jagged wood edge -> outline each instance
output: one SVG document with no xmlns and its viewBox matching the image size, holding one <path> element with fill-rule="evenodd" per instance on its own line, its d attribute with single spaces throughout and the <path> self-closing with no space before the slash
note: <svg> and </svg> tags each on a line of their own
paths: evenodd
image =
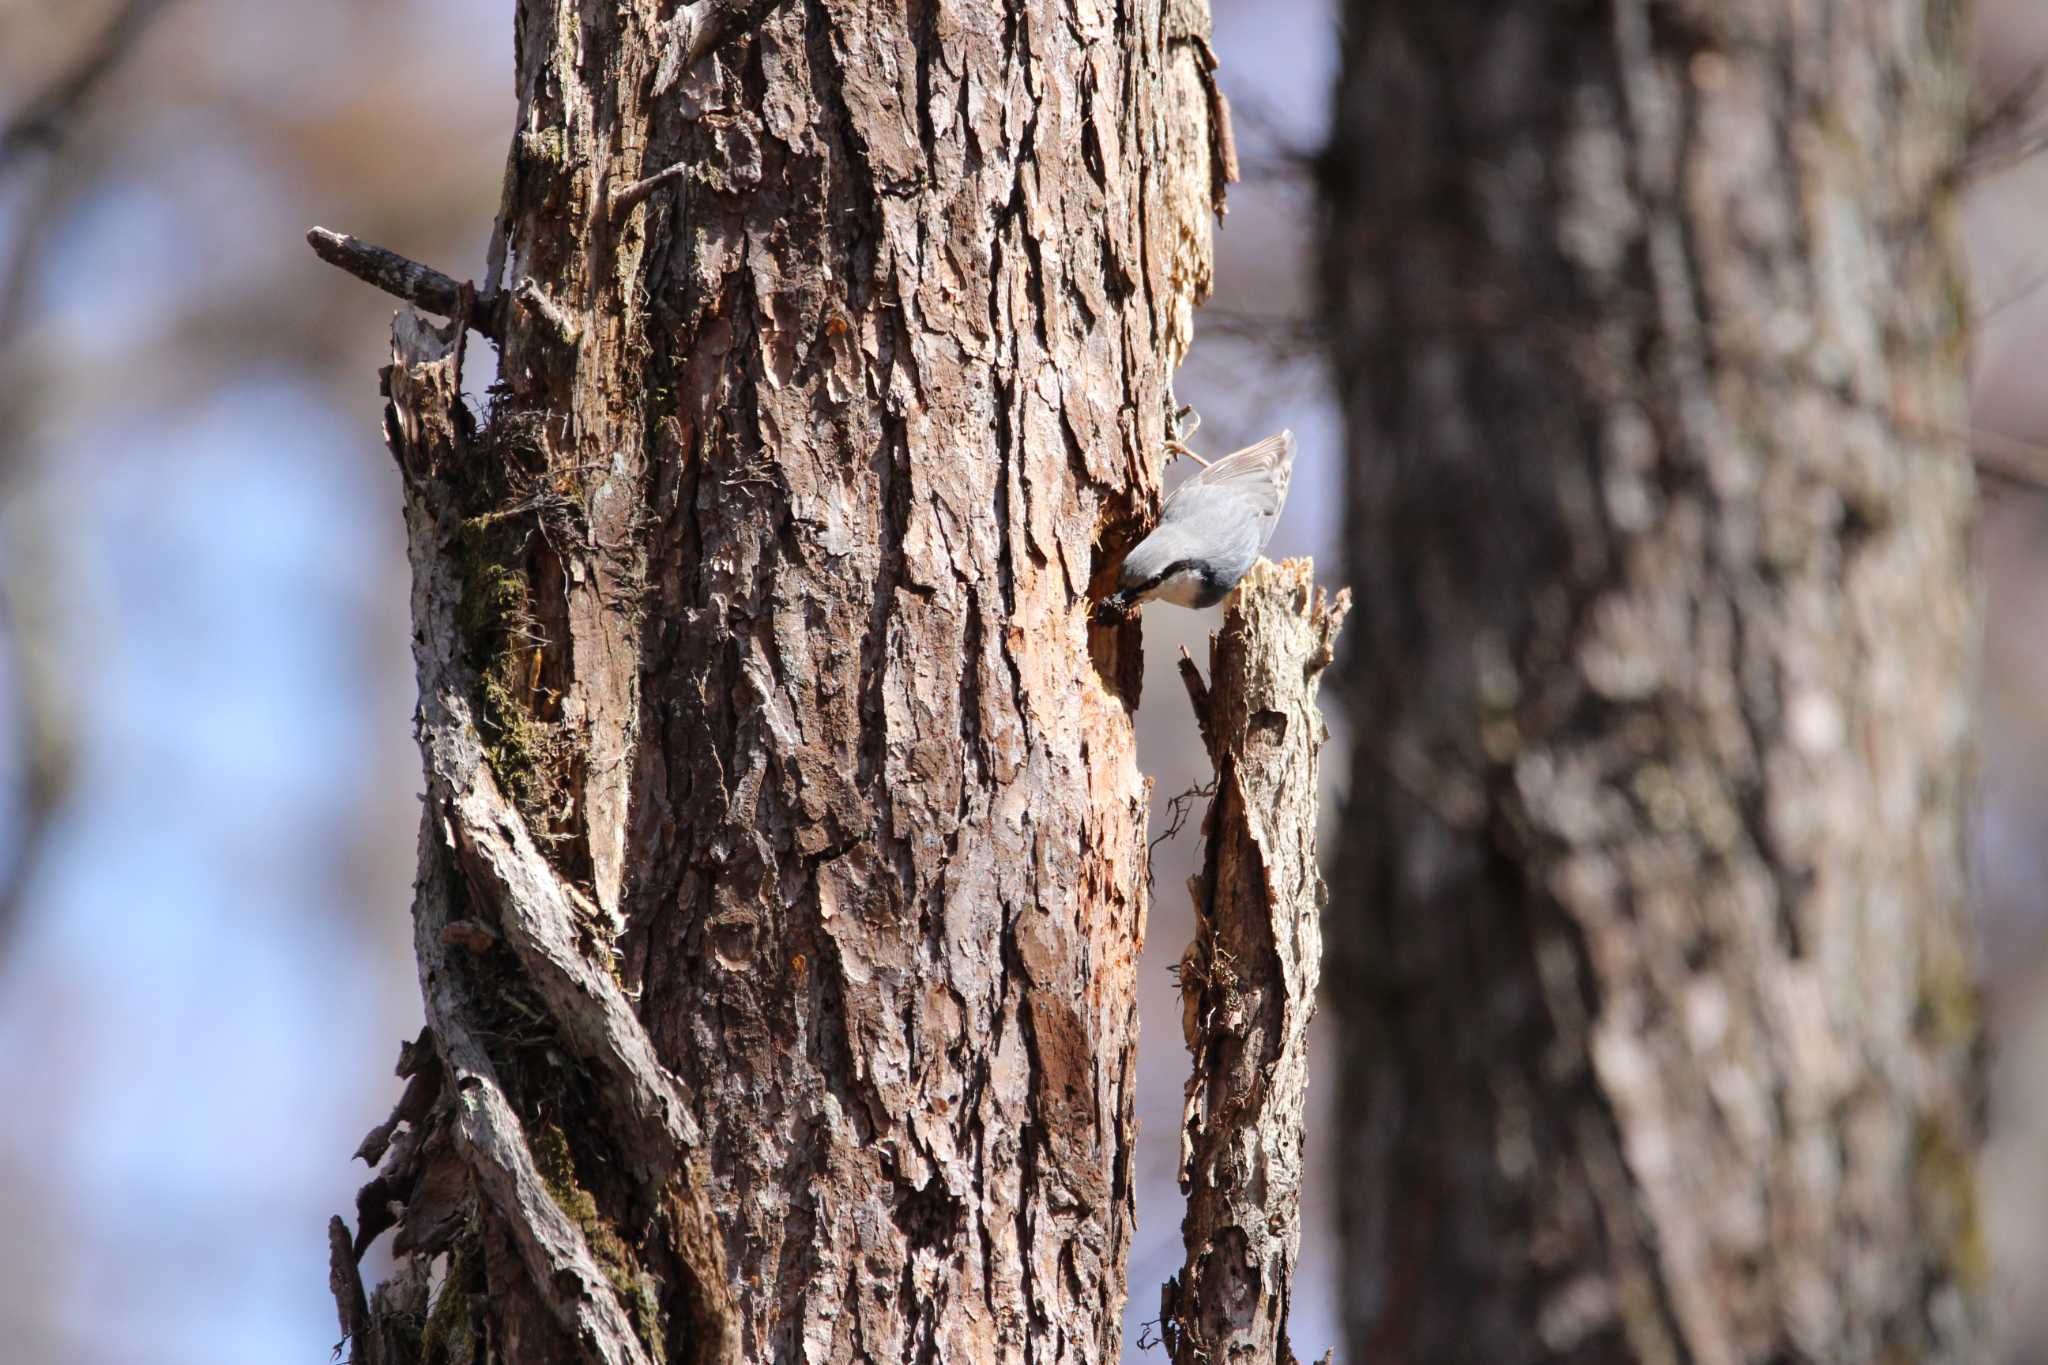
<svg viewBox="0 0 2048 1365">
<path fill-rule="evenodd" d="M 622 1304 L 578 1225 L 561 1209 L 537 1167 L 523 1127 L 475 1030 L 448 954 L 475 922 L 455 916 L 447 893 L 456 875 L 497 914 L 499 931 L 568 1044 L 597 1073 L 599 1095 L 635 1177 L 675 1195 L 667 1202 L 688 1273 L 701 1361 L 736 1362 L 732 1312 L 704 1163 L 689 1107 L 618 983 L 577 949 L 577 915 L 592 913 L 586 897 L 555 873 L 489 769 L 467 700 L 475 681 L 461 655 L 456 617 L 462 590 L 445 547 L 454 530 L 451 500 L 436 474 L 444 462 L 464 456 L 466 419 L 460 393 L 462 339 L 471 321 L 460 306 L 450 327 L 437 330 L 408 307 L 393 320 L 393 363 L 386 373 L 387 439 L 403 473 L 420 703 L 417 724 L 428 779 L 414 911 L 416 947 L 430 1035 L 444 1075 L 434 1113 L 418 1120 L 415 1089 L 363 1144 L 366 1159 L 391 1147 L 382 1169 L 414 1159 L 427 1140 L 412 1132 L 393 1145 L 390 1134 L 403 1117 L 416 1127 L 446 1123 L 458 1152 L 510 1232 L 536 1294 L 589 1360 L 607 1365 L 653 1365 Z M 374 1303 L 366 1318 L 356 1261 L 368 1242 L 361 1234 L 342 1265 L 343 1238 L 330 1231 L 333 1282 L 344 1333 L 359 1342 L 358 1361 L 379 1365 Z M 379 1176 L 364 1193 L 396 1194 Z"/>
<path fill-rule="evenodd" d="M 1217 781 L 1204 823 L 1204 863 L 1190 882 L 1198 927 L 1180 968 L 1186 1042 L 1194 1063 L 1186 1089 L 1181 1138 L 1180 1182 L 1189 1202 L 1183 1224 L 1185 1266 L 1162 1290 L 1161 1323 L 1165 1344 L 1177 1363 L 1243 1357 L 1292 1363 L 1286 1319 L 1300 1235 L 1298 1183 L 1277 1191 L 1247 1171 L 1219 1171 L 1243 1141 L 1297 1163 L 1304 1138 L 1307 1035 L 1321 963 L 1319 917 L 1325 889 L 1315 868 L 1317 757 L 1325 733 L 1315 694 L 1351 601 L 1347 590 L 1332 598 L 1314 588 L 1311 561 L 1256 564 L 1228 606 L 1223 630 L 1211 637 L 1209 681 L 1184 651 L 1179 666 Z M 1277 1007 L 1277 1034 L 1258 1057 L 1225 1046 L 1246 1032 L 1247 985 Z M 1219 943 L 1234 927 L 1262 933 L 1272 945 L 1267 962 L 1226 961 Z M 1291 884 L 1274 878 L 1281 822 L 1294 822 L 1306 875 Z M 1226 1264 L 1214 1236 L 1241 1229 L 1252 1265 Z M 1269 713 L 1286 718 L 1279 743 L 1258 737 L 1256 722 Z M 1232 906 L 1254 907 L 1263 924 L 1226 925 Z M 1250 851 L 1251 858 L 1224 863 L 1219 855 L 1228 846 Z"/>
</svg>

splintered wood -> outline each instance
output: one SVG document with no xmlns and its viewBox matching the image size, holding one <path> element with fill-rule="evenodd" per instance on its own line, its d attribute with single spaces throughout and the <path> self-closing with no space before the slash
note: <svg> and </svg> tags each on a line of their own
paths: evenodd
<svg viewBox="0 0 2048 1365">
<path fill-rule="evenodd" d="M 1316 860 L 1318 754 L 1327 734 L 1315 697 L 1351 599 L 1314 590 L 1309 559 L 1255 565 L 1227 609 L 1223 629 L 1211 638 L 1209 683 L 1184 653 L 1180 666 L 1217 779 L 1205 823 L 1203 869 L 1190 879 L 1198 930 L 1179 967 L 1186 1041 L 1195 1063 L 1186 1090 L 1179 1179 L 1189 1202 L 1183 1224 L 1186 1266 L 1163 1290 L 1161 1323 L 1167 1346 L 1176 1362 L 1292 1361 L 1286 1327 L 1299 1240 L 1299 1204 L 1308 1077 L 1307 1040 L 1323 952 L 1319 919 L 1326 893 Z"/>
</svg>

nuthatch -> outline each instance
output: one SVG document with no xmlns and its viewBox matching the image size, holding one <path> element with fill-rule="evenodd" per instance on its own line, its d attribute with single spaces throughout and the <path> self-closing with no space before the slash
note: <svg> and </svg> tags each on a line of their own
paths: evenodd
<svg viewBox="0 0 2048 1365">
<path fill-rule="evenodd" d="M 1164 499 L 1159 521 L 1150 534 L 1127 554 L 1118 573 L 1118 588 L 1099 605 L 1094 617 L 1099 624 L 1113 624 L 1127 618 L 1133 606 L 1155 598 L 1181 606 L 1203 608 L 1219 603 L 1255 563 L 1271 536 L 1289 489 L 1294 441 L 1291 431 L 1285 431 L 1210 464 Z"/>
</svg>

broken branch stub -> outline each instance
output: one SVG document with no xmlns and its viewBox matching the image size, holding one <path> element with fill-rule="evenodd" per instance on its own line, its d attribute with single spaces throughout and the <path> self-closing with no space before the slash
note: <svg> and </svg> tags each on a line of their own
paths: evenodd
<svg viewBox="0 0 2048 1365">
<path fill-rule="evenodd" d="M 1162 1292 L 1162 1334 L 1175 1361 L 1293 1361 L 1285 1330 L 1300 1239 L 1299 1199 L 1303 1157 L 1308 1031 L 1321 966 L 1320 910 L 1326 894 L 1316 861 L 1317 757 L 1327 733 L 1315 697 L 1349 603 L 1348 590 L 1331 596 L 1314 588 L 1311 560 L 1256 564 L 1228 606 L 1222 631 L 1211 637 L 1209 681 L 1184 657 L 1181 668 L 1216 775 L 1215 793 L 1204 823 L 1204 863 L 1191 882 L 1198 930 L 1179 966 L 1186 1040 L 1194 1061 L 1185 1100 L 1180 1181 L 1189 1202 L 1184 1220 L 1185 1266 Z"/>
</svg>

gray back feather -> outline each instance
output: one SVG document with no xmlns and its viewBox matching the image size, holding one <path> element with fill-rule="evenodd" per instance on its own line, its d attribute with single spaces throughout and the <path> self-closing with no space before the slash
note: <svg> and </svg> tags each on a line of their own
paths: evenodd
<svg viewBox="0 0 2048 1365">
<path fill-rule="evenodd" d="M 1151 534 L 1128 554 L 1118 577 L 1124 587 L 1144 583 L 1184 561 L 1197 560 L 1210 566 L 1229 582 L 1249 569 L 1270 539 L 1287 495 L 1295 439 L 1288 430 L 1221 459 L 1179 485 L 1163 502 L 1160 520 Z"/>
<path fill-rule="evenodd" d="M 1290 429 L 1217 460 L 1175 489 L 1162 506 L 1162 523 L 1169 523 L 1195 510 L 1190 504 L 1209 502 L 1212 495 L 1226 494 L 1247 504 L 1256 520 L 1258 534 L 1254 557 L 1268 544 L 1285 502 L 1291 478 L 1294 438 Z"/>
</svg>

